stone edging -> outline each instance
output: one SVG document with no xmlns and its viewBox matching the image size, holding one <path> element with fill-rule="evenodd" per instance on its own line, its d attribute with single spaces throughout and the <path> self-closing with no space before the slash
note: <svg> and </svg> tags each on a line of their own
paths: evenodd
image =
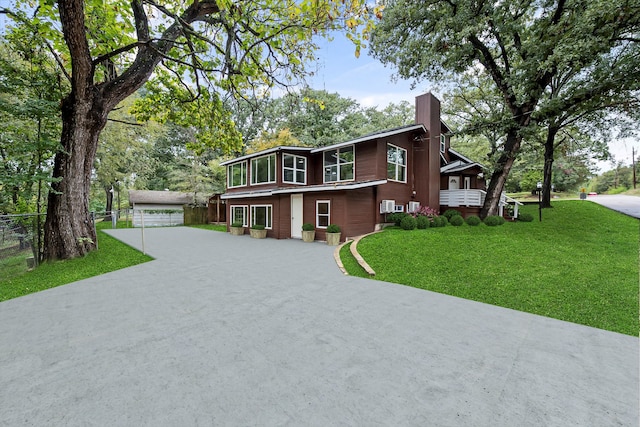
<svg viewBox="0 0 640 427">
<path fill-rule="evenodd" d="M 343 246 L 350 242 L 352 243 L 350 249 L 351 253 L 362 268 L 371 276 L 375 276 L 376 274 L 374 270 L 370 266 L 362 257 L 357 250 L 357 245 L 361 239 L 370 235 L 375 234 L 381 232 L 381 230 L 359 236 L 356 237 L 351 240 L 347 240 L 336 248 L 334 251 L 334 258 L 338 267 L 342 272 L 343 274 L 348 275 L 340 258 L 340 251 Z"/>
</svg>

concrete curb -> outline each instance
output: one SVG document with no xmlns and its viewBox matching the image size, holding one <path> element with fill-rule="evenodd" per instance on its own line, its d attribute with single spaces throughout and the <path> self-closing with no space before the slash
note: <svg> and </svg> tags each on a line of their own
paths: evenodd
<svg viewBox="0 0 640 427">
<path fill-rule="evenodd" d="M 350 246 L 350 250 L 352 254 L 362 268 L 371 276 L 375 276 L 377 274 L 366 261 L 362 257 L 357 250 L 357 246 L 361 239 L 368 236 L 379 233 L 383 230 L 378 230 L 380 231 L 376 231 L 364 235 L 358 236 L 354 239 L 352 245 Z"/>
</svg>

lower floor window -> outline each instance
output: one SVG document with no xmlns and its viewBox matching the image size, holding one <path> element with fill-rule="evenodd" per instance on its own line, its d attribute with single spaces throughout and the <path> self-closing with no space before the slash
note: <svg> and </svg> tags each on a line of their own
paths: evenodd
<svg viewBox="0 0 640 427">
<path fill-rule="evenodd" d="M 241 223 L 243 227 L 248 227 L 247 214 L 247 206 L 231 206 L 231 224 Z"/>
<path fill-rule="evenodd" d="M 251 207 L 251 225 L 263 225 L 267 229 L 272 229 L 272 205 L 256 205 Z"/>
<path fill-rule="evenodd" d="M 316 228 L 326 228 L 330 223 L 330 201 L 316 201 Z"/>
</svg>

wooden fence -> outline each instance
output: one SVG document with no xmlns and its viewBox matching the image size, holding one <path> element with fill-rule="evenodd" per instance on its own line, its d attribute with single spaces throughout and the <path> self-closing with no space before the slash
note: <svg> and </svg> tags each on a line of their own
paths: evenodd
<svg viewBox="0 0 640 427">
<path fill-rule="evenodd" d="M 208 224 L 208 207 L 196 207 L 184 206 L 184 225 Z"/>
</svg>

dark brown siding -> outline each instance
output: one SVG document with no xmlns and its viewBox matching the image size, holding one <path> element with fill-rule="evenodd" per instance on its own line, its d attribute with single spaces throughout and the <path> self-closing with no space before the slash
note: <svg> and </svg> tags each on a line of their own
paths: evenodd
<svg viewBox="0 0 640 427">
<path fill-rule="evenodd" d="M 416 97 L 416 124 L 422 123 L 427 129 L 429 138 L 416 145 L 416 165 L 415 169 L 417 198 L 421 201 L 423 205 L 434 207 L 439 205 L 440 161 L 439 141 L 441 125 L 440 118 L 440 102 L 430 93 Z"/>
<path fill-rule="evenodd" d="M 381 154 L 378 148 L 380 144 L 378 144 L 377 140 L 367 142 L 354 145 L 356 148 L 355 159 L 356 163 L 355 168 L 355 175 L 356 181 L 366 181 L 386 178 L 386 172 L 382 175 L 379 167 Z M 383 154 L 386 156 L 386 150 Z"/>
</svg>

